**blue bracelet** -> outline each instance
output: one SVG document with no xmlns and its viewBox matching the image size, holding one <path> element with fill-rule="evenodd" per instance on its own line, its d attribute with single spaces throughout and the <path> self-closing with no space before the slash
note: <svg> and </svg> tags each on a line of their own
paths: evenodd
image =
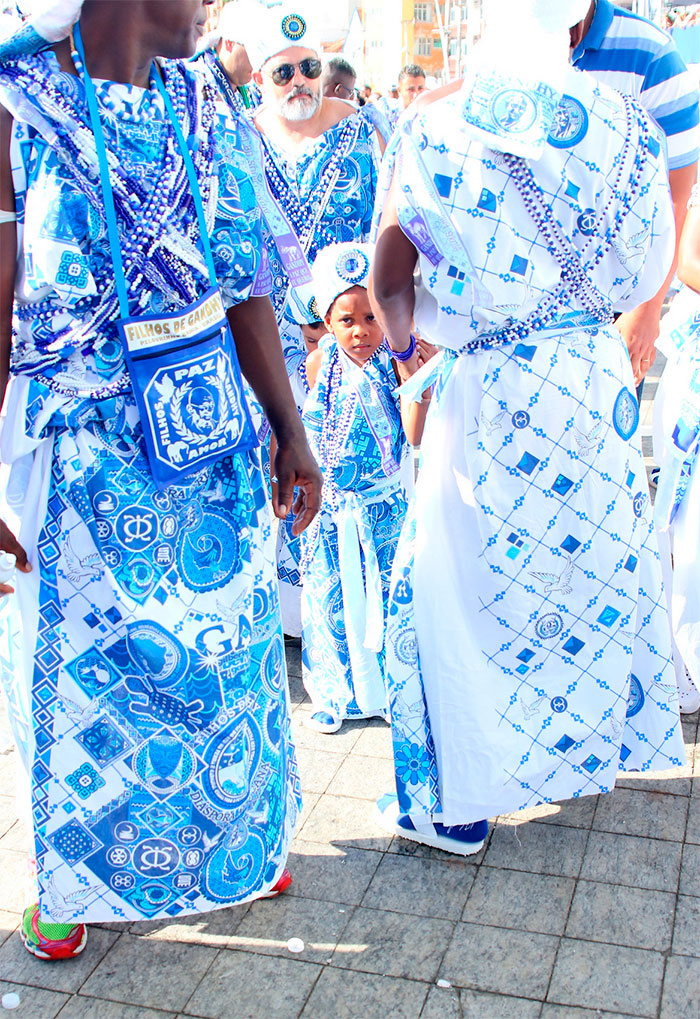
<svg viewBox="0 0 700 1019">
<path fill-rule="evenodd" d="M 391 348 L 387 339 L 384 340 L 385 346 L 391 357 L 400 362 L 405 362 L 411 359 L 415 353 L 417 345 L 416 337 L 412 334 L 410 334 L 410 344 L 406 351 L 400 352 L 395 351 Z"/>
</svg>

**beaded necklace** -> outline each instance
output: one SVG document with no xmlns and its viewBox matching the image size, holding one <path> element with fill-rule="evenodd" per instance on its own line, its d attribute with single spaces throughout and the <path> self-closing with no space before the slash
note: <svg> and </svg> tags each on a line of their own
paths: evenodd
<svg viewBox="0 0 700 1019">
<path fill-rule="evenodd" d="M 610 324 L 613 320 L 612 307 L 594 285 L 590 277 L 619 236 L 623 224 L 639 191 L 650 148 L 650 133 L 648 123 L 628 97 L 623 97 L 627 119 L 627 132 L 617 165 L 616 179 L 610 190 L 610 197 L 596 220 L 591 238 L 581 253 L 576 249 L 548 206 L 528 164 L 524 159 L 504 153 L 504 161 L 530 215 L 541 234 L 548 251 L 562 268 L 560 282 L 525 319 L 509 323 L 497 330 L 480 335 L 460 349 L 460 353 L 472 353 L 519 341 L 552 325 L 574 295 L 587 312 L 594 313 L 599 324 Z M 600 229 L 607 217 L 614 200 L 620 203 L 611 225 L 600 238 Z M 594 253 L 588 252 L 597 236 L 600 240 Z M 627 181 L 623 181 L 624 172 L 630 173 Z M 590 258 L 584 262 L 587 252 Z"/>
<path fill-rule="evenodd" d="M 307 394 L 310 393 L 310 388 L 307 375 L 306 363 L 304 359 L 298 364 L 297 372 L 302 382 L 304 389 Z"/>
<path fill-rule="evenodd" d="M 335 411 L 343 379 L 343 368 L 338 348 L 337 342 L 330 359 L 323 396 L 323 420 L 319 444 L 322 465 L 325 469 L 334 470 L 340 466 L 342 456 L 346 448 L 349 434 L 359 399 L 357 392 L 353 390 L 346 395 L 345 404 L 340 416 L 336 418 Z M 380 360 L 382 348 L 378 348 L 361 366 L 363 371 Z"/>
<path fill-rule="evenodd" d="M 322 222 L 324 212 L 342 170 L 343 162 L 355 144 L 361 125 L 359 117 L 349 115 L 342 127 L 332 155 L 326 164 L 315 188 L 315 214 L 310 217 L 308 204 L 302 204 L 284 173 L 279 167 L 275 153 L 268 139 L 263 135 L 265 154 L 265 169 L 270 187 L 274 196 L 283 207 L 301 243 L 302 249 L 312 263 L 318 250 L 336 242 L 335 233 Z"/>
<path fill-rule="evenodd" d="M 173 309 L 195 300 L 206 277 L 194 205 L 183 161 L 170 128 L 167 135 L 162 168 L 155 185 L 129 174 L 120 159 L 115 140 L 108 139 L 108 159 L 126 271 L 126 280 L 132 309 L 137 312 L 149 305 L 156 294 Z M 87 200 L 101 226 L 94 233 L 104 238 L 104 213 L 93 138 L 83 89 L 69 76 L 47 72 L 47 56 L 10 61 L 2 67 L 3 82 L 18 96 L 24 108 L 28 103 L 52 129 L 47 142 Z M 20 310 L 21 321 L 33 321 L 40 327 L 33 332 L 37 368 L 56 366 L 69 350 L 77 350 L 84 355 L 98 351 L 103 344 L 115 341 L 118 307 L 110 261 L 99 258 L 89 261 L 98 295 L 81 301 L 69 312 L 55 293 Z M 199 142 L 192 155 L 205 204 L 211 199 L 214 158 L 213 124 L 215 115 L 214 92 L 209 84 L 197 89 L 178 62 L 163 62 L 162 73 L 178 119 L 186 136 L 195 136 Z M 75 320 L 60 333 L 66 342 L 59 344 L 51 328 L 52 318 L 64 313 Z M 24 350 L 21 362 L 22 371 L 32 373 L 31 352 Z M 84 70 L 78 54 L 72 54 L 79 74 Z M 75 322 L 76 312 L 83 312 L 83 322 Z"/>
</svg>

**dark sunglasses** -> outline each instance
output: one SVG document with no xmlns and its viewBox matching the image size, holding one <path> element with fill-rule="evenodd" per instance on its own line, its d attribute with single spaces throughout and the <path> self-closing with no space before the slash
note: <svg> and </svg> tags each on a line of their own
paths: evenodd
<svg viewBox="0 0 700 1019">
<path fill-rule="evenodd" d="M 317 58 L 306 58 L 297 63 L 285 63 L 275 68 L 269 75 L 273 81 L 278 86 L 287 84 L 294 78 L 296 67 L 300 70 L 302 75 L 309 80 L 313 80 L 318 78 L 322 71 L 322 64 Z"/>
</svg>

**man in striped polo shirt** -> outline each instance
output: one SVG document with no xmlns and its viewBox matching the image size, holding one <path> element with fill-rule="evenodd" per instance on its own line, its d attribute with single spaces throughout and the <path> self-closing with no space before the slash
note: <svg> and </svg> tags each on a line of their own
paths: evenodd
<svg viewBox="0 0 700 1019">
<path fill-rule="evenodd" d="M 697 178 L 699 123 L 698 89 L 669 35 L 656 25 L 617 6 L 609 0 L 592 0 L 586 19 L 570 31 L 574 64 L 621 92 L 638 100 L 655 120 L 667 138 L 670 187 L 673 201 L 678 244 L 684 220 L 690 191 Z M 653 363 L 661 309 L 677 264 L 675 258 L 671 274 L 654 299 L 619 317 L 617 324 L 627 344 L 636 380 L 639 384 Z"/>
</svg>

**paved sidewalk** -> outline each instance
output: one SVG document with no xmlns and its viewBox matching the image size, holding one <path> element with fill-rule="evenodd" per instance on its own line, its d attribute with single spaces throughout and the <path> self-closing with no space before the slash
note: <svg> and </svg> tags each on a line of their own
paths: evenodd
<svg viewBox="0 0 700 1019">
<path fill-rule="evenodd" d="M 618 1019 L 622 1016 L 696 1019 L 700 1012 L 700 754 L 697 715 L 684 723 L 690 763 L 682 772 L 624 779 L 612 796 L 538 808 L 526 816 L 499 818 L 484 851 L 467 862 L 384 835 L 372 821 L 373 800 L 392 786 L 389 729 L 377 721 L 347 724 L 339 735 L 322 736 L 301 725 L 309 709 L 301 689 L 298 647 L 289 646 L 288 655 L 306 815 L 289 860 L 295 881 L 285 897 L 177 922 L 93 928 L 84 956 L 66 963 L 44 964 L 28 956 L 15 933 L 22 905 L 25 835 L 18 827 L 10 794 L 0 798 L 0 994 L 15 990 L 22 999 L 16 1015 L 33 1019 L 163 1019 L 167 1016 L 341 1019 Z M 1 789 L 7 794 L 12 788 L 13 751 L 0 756 Z M 302 938 L 305 950 L 296 956 L 287 949 L 289 938 Z"/>
<path fill-rule="evenodd" d="M 14 990 L 22 1000 L 15 1015 L 29 1019 L 143 1019 L 201 1017 L 208 1019 L 484 1019 L 696 1019 L 700 1014 L 700 753 L 697 714 L 684 722 L 689 764 L 680 772 L 623 779 L 612 796 L 538 808 L 523 816 L 499 818 L 482 853 L 466 862 L 384 835 L 372 822 L 373 800 L 392 785 L 389 729 L 378 721 L 346 725 L 340 734 L 322 737 L 301 725 L 309 709 L 301 688 L 298 645 L 288 645 L 290 680 L 305 797 L 305 818 L 289 859 L 295 882 L 285 897 L 177 922 L 93 928 L 85 955 L 71 962 L 48 964 L 31 959 L 15 934 L 23 902 L 25 836 L 15 818 L 12 750 L 0 757 L 0 995 Z M 289 938 L 302 938 L 306 948 L 298 955 L 287 950 Z"/>
</svg>

